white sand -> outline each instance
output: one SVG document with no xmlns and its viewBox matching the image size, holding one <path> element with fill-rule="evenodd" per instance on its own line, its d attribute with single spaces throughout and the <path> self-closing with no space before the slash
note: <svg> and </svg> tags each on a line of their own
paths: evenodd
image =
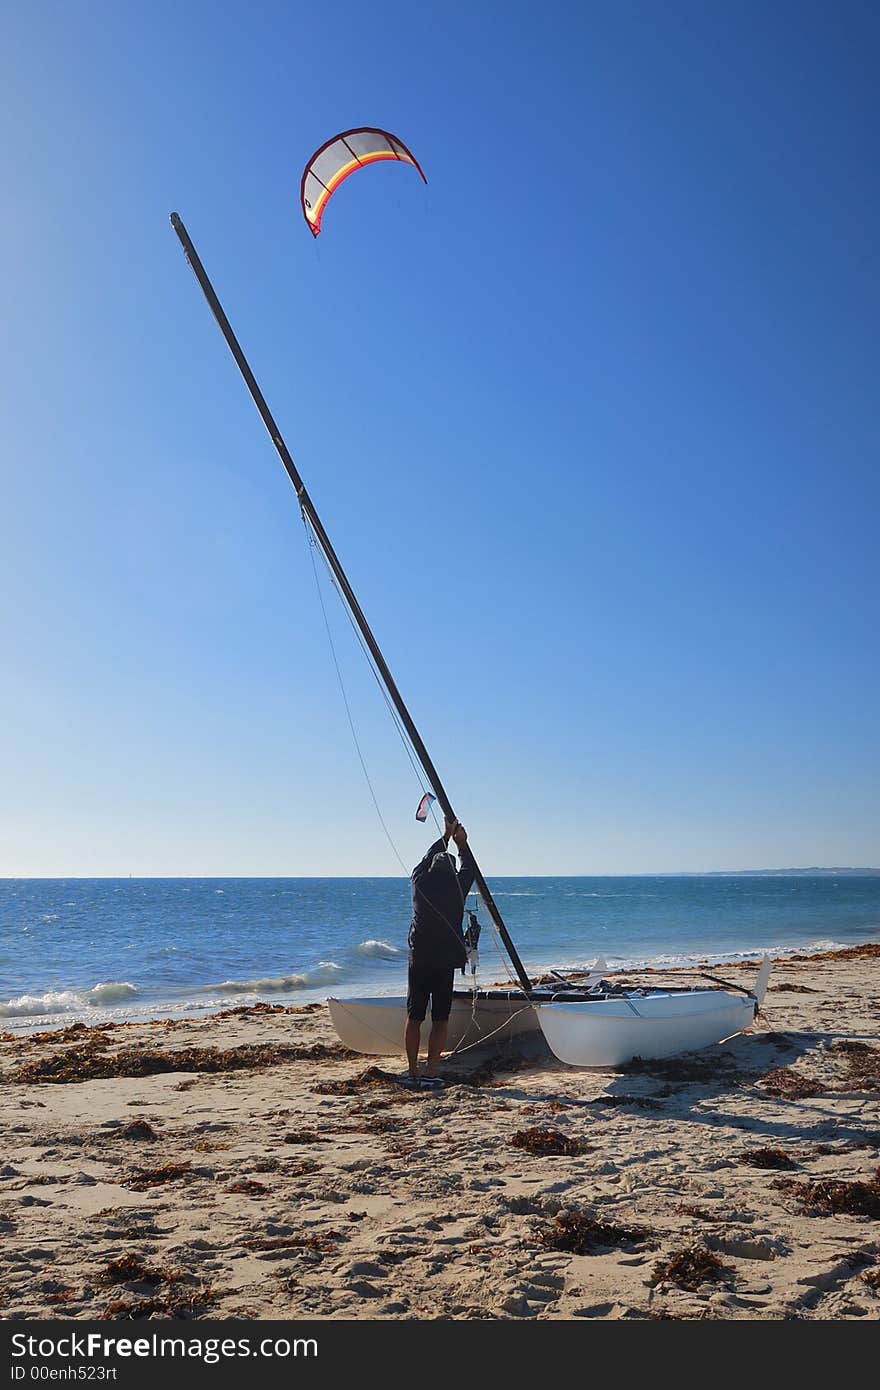
<svg viewBox="0 0 880 1390">
<path fill-rule="evenodd" d="M 856 1083 L 841 1039 L 878 1045 L 880 959 L 867 957 L 777 963 L 759 1029 L 698 1056 L 715 1064 L 708 1080 L 576 1071 L 554 1061 L 539 1037 L 454 1059 L 445 1068 L 452 1084 L 441 1094 L 409 1093 L 387 1079 L 345 1094 L 317 1094 L 315 1086 L 360 1077 L 376 1060 L 349 1055 L 278 1060 L 263 1069 L 198 1073 L 187 1071 L 53 1084 L 10 1082 L 17 1067 L 87 1045 L 104 1057 L 126 1049 L 233 1048 L 252 1043 L 302 1047 L 336 1042 L 323 1006 L 94 1030 L 60 1042 L 64 1032 L 2 1041 L 3 1099 L 0 1169 L 0 1316 L 11 1318 L 114 1316 L 172 1309 L 212 1318 L 562 1318 L 585 1317 L 839 1318 L 880 1316 L 880 1292 L 869 1281 L 880 1268 L 880 1220 L 868 1215 L 809 1213 L 796 1193 L 774 1186 L 781 1179 L 871 1182 L 880 1159 L 880 1090 L 876 1079 Z M 652 1233 L 645 1241 L 582 1255 L 548 1248 L 538 1238 L 560 1209 Z M 692 1246 L 715 1252 L 726 1267 L 719 1280 L 686 1290 L 667 1277 L 651 1283 L 656 1264 Z M 577 1156 L 536 1156 L 511 1144 L 518 1130 L 547 1125 L 590 1146 Z M 814 1094 L 795 1100 L 773 1094 L 767 1074 L 783 1066 L 812 1084 Z M 130 1255 L 164 1281 L 102 1282 L 109 1263 Z M 185 1174 L 139 1192 L 127 1185 L 137 1170 L 189 1162 Z M 743 1154 L 758 1148 L 784 1149 L 796 1166 L 788 1172 L 745 1165 Z M 488 1085 L 459 1084 L 489 1056 L 496 1075 Z M 121 1137 L 133 1118 L 148 1121 L 156 1140 Z M 248 1192 L 230 1190 L 243 1179 L 261 1185 Z M 382 1070 L 398 1075 L 403 1065 L 379 1060 Z M 620 1101 L 625 1097 L 648 1099 L 651 1109 Z"/>
</svg>

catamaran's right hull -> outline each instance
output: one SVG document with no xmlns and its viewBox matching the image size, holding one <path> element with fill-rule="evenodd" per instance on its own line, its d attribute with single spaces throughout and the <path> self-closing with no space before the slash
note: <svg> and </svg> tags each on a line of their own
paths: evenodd
<svg viewBox="0 0 880 1390">
<path fill-rule="evenodd" d="M 548 1046 L 558 1059 L 573 1066 L 602 1068 L 621 1066 L 635 1057 L 659 1059 L 708 1047 L 749 1028 L 755 1018 L 756 998 L 722 990 L 699 990 L 677 993 L 659 992 L 645 996 L 615 997 L 592 1001 L 536 1003 L 535 1012 Z"/>
</svg>

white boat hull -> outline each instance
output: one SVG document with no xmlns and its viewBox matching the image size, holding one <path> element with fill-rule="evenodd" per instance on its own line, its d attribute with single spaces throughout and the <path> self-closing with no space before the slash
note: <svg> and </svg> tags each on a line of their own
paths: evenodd
<svg viewBox="0 0 880 1390">
<path fill-rule="evenodd" d="M 394 1055 L 404 1053 L 404 1031 L 406 1023 L 406 998 L 398 996 L 342 999 L 330 997 L 327 1001 L 333 1025 L 342 1043 L 356 1052 L 368 1055 Z M 538 1024 L 534 1009 L 521 998 L 478 999 L 475 1006 L 470 996 L 453 999 L 446 1047 L 447 1051 L 482 1042 L 498 1042 L 524 1032 L 537 1031 Z M 426 1048 L 431 1019 L 430 1013 L 422 1031 L 422 1046 Z"/>
<path fill-rule="evenodd" d="M 596 1001 L 556 1002 L 534 1005 L 538 1022 L 550 1049 L 559 1060 L 576 1067 L 619 1067 L 636 1057 L 658 1059 L 711 1046 L 748 1028 L 755 1018 L 756 998 L 719 990 L 699 990 L 685 993 L 657 993 L 646 996 L 613 997 Z"/>
<path fill-rule="evenodd" d="M 765 957 L 751 995 L 727 989 L 656 989 L 643 995 L 636 992 L 573 1000 L 558 998 L 548 989 L 529 1003 L 520 993 L 508 996 L 499 991 L 473 997 L 463 993 L 454 995 L 447 1039 L 447 1051 L 482 1043 L 495 1043 L 519 1034 L 540 1030 L 555 1057 L 572 1066 L 591 1068 L 614 1068 L 635 1058 L 659 1059 L 715 1045 L 751 1027 L 766 992 L 772 962 Z M 353 1050 L 366 1055 L 401 1055 L 406 1018 L 406 997 L 381 997 L 327 1000 L 332 1022 L 341 1041 Z M 427 1046 L 428 1026 L 422 1032 L 422 1045 Z"/>
</svg>

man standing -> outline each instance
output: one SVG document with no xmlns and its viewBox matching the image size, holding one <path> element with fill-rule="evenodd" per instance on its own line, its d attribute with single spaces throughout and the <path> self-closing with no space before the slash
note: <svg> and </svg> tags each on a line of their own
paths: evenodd
<svg viewBox="0 0 880 1390">
<path fill-rule="evenodd" d="M 446 820 L 443 837 L 433 844 L 411 874 L 413 914 L 409 935 L 409 967 L 405 1045 L 409 1069 L 408 1084 L 419 1085 L 418 1060 L 421 1030 L 430 997 L 432 1024 L 429 1037 L 427 1067 L 422 1081 L 428 1086 L 442 1085 L 437 1075 L 438 1062 L 446 1041 L 452 1001 L 455 970 L 468 962 L 462 927 L 465 902 L 474 880 L 474 865 L 465 830 L 459 822 Z M 461 869 L 456 869 L 455 858 L 446 850 L 452 837 L 461 855 Z"/>
</svg>

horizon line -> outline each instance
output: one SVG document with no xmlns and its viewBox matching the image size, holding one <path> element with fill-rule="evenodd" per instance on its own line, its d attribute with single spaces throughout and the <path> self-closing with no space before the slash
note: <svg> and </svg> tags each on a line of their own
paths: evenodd
<svg viewBox="0 0 880 1390">
<path fill-rule="evenodd" d="M 55 881 L 201 881 L 272 881 L 277 880 L 310 881 L 358 880 L 367 881 L 407 881 L 409 874 L 399 874 L 260 874 L 115 874 L 15 874 L 0 875 L 0 882 Z M 693 870 L 640 871 L 625 873 L 595 873 L 493 874 L 494 879 L 534 880 L 563 878 L 572 879 L 659 878 L 694 877 L 773 876 L 848 874 L 864 876 L 880 876 L 880 867 L 858 866 L 813 866 L 800 867 Z"/>
</svg>

